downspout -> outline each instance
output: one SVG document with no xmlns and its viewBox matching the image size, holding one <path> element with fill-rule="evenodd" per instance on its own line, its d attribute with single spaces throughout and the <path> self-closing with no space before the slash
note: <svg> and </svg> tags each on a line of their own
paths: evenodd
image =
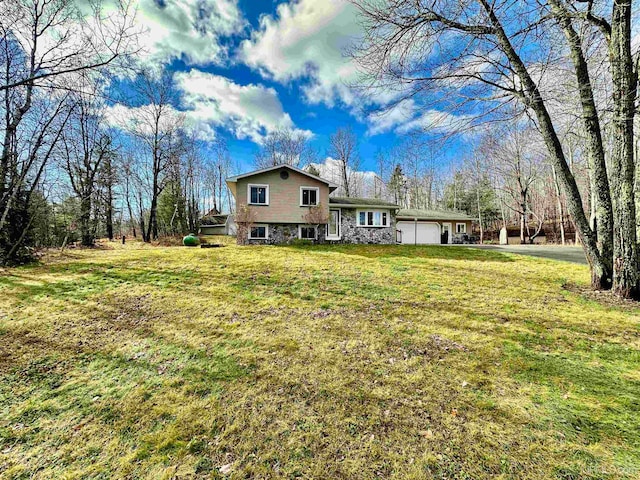
<svg viewBox="0 0 640 480">
<path fill-rule="evenodd" d="M 414 218 L 414 245 L 417 245 L 417 218 Z"/>
</svg>

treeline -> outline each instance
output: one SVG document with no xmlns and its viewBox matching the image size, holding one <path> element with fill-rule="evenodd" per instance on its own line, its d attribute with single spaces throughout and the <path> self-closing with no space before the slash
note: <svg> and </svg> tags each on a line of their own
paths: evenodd
<svg viewBox="0 0 640 480">
<path fill-rule="evenodd" d="M 0 156 L 0 264 L 15 264 L 30 260 L 34 248 L 79 242 L 90 247 L 100 235 L 112 238 L 126 233 L 150 242 L 162 235 L 196 231 L 203 212 L 221 209 L 230 202 L 224 180 L 232 167 L 225 142 L 203 143 L 189 129 L 182 114 L 173 107 L 175 90 L 170 76 L 148 72 L 133 60 L 138 51 L 137 40 L 141 32 L 135 29 L 131 7 L 126 3 L 115 3 L 105 10 L 95 2 L 90 12 L 71 1 L 20 0 L 15 2 L 2 2 L 0 20 L 0 104 L 2 141 Z M 118 82 L 126 83 L 126 88 L 117 90 Z"/>
<path fill-rule="evenodd" d="M 638 244 L 636 195 L 637 163 L 635 120 L 637 111 L 639 68 L 637 47 L 633 41 L 636 19 L 631 2 L 567 1 L 518 2 L 458 1 L 428 2 L 351 0 L 359 11 L 364 40 L 351 54 L 362 72 L 361 85 L 374 93 L 391 97 L 390 110 L 414 109 L 418 121 L 427 129 L 469 131 L 482 125 L 527 124 L 535 131 L 557 178 L 569 212 L 591 268 L 592 286 L 599 289 L 612 289 L 618 296 L 640 298 L 640 253 Z M 571 167 L 573 147 L 578 144 L 588 163 L 588 189 L 580 188 L 580 178 Z"/>
<path fill-rule="evenodd" d="M 446 182 L 434 180 L 442 173 L 433 165 L 422 166 L 424 159 L 436 158 L 411 144 L 400 153 L 401 159 L 380 155 L 381 177 L 395 200 L 419 208 L 432 208 L 438 203 L 471 210 L 474 190 L 480 224 L 498 207 L 502 221 L 518 219 L 526 229 L 535 229 L 550 214 L 552 201 L 561 219 L 568 214 L 588 258 L 594 288 L 611 289 L 622 297 L 640 298 L 640 259 L 637 206 L 638 144 L 635 126 L 639 71 L 637 48 L 631 43 L 636 22 L 630 2 L 566 2 L 559 0 L 539 2 L 379 2 L 352 0 L 361 14 L 362 43 L 351 53 L 361 72 L 362 87 L 390 100 L 388 109 L 408 110 L 425 133 L 484 131 L 466 165 Z M 201 142 L 178 109 L 171 77 L 140 67 L 133 10 L 126 2 L 110 2 L 109 8 L 67 0 L 19 0 L 0 3 L 0 264 L 27 261 L 34 245 L 59 245 L 76 238 L 89 246 L 102 232 L 111 237 L 126 230 L 150 242 L 162 234 L 190 230 L 208 208 L 220 209 L 230 201 L 223 183 L 231 164 L 223 142 L 212 150 Z M 335 161 L 343 195 L 354 196 L 362 191 L 356 135 L 347 127 L 333 133 L 327 154 Z M 302 163 L 311 155 L 299 133 L 268 137 L 257 164 Z M 374 188 L 374 194 L 382 195 L 381 185 Z"/>
<path fill-rule="evenodd" d="M 575 227 L 568 211 L 567 201 L 554 165 L 550 160 L 538 133 L 530 123 L 522 122 L 482 129 L 470 139 L 474 146 L 465 157 L 445 171 L 439 163 L 437 153 L 433 154 L 428 145 L 414 142 L 399 147 L 380 158 L 380 173 L 386 184 L 385 196 L 406 208 L 443 209 L 462 211 L 475 218 L 481 239 L 486 239 L 485 232 L 490 231 L 494 234 L 503 227 L 518 230 L 521 243 L 529 243 L 545 233 L 545 228 L 552 230 L 558 243 L 567 243 L 569 235 L 565 232 L 572 232 L 571 241 L 575 241 Z M 585 211 L 596 212 L 589 181 L 589 168 L 580 149 L 573 147 L 570 152 L 570 167 L 585 203 Z M 595 222 L 595 214 L 590 214 L 590 220 Z M 393 170 L 386 169 L 387 165 L 394 165 Z"/>
</svg>

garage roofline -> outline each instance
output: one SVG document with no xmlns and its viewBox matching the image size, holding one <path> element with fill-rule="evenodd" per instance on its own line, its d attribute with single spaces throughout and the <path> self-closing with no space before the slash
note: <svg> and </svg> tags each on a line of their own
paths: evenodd
<svg viewBox="0 0 640 480">
<path fill-rule="evenodd" d="M 400 209 L 397 213 L 396 218 L 404 220 L 421 220 L 443 222 L 454 222 L 452 221 L 465 222 L 474 221 L 475 218 L 461 212 L 441 210 L 404 209 Z"/>
<path fill-rule="evenodd" d="M 473 218 L 467 218 L 463 219 L 459 218 L 448 218 L 444 217 L 434 218 L 419 217 L 409 216 L 400 216 L 396 215 L 396 220 L 413 221 L 418 221 L 439 223 L 446 222 L 466 222 L 473 221 Z"/>
<path fill-rule="evenodd" d="M 329 203 L 330 208 L 334 208 L 357 209 L 373 209 L 394 210 L 398 210 L 398 206 L 391 205 L 369 204 L 353 204 L 333 203 Z"/>
</svg>

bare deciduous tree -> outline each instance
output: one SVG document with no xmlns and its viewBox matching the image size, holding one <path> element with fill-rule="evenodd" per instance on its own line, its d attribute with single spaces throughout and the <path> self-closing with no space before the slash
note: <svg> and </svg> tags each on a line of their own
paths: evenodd
<svg viewBox="0 0 640 480">
<path fill-rule="evenodd" d="M 105 160 L 113 154 L 112 138 L 106 133 L 102 115 L 102 105 L 91 96 L 81 95 L 73 95 L 73 100 L 75 108 L 70 120 L 63 132 L 61 146 L 62 167 L 67 173 L 72 189 L 79 201 L 79 221 L 82 245 L 93 246 L 95 239 L 95 232 L 92 226 L 91 216 L 94 206 L 94 200 L 97 184 L 97 178 Z"/>
<path fill-rule="evenodd" d="M 179 161 L 184 148 L 184 138 L 182 131 L 184 124 L 184 114 L 178 112 L 171 106 L 171 97 L 173 93 L 171 79 L 167 74 L 158 79 L 145 74 L 140 74 L 136 86 L 137 93 L 144 102 L 143 106 L 136 109 L 134 118 L 128 120 L 128 130 L 134 137 L 140 141 L 147 151 L 149 168 L 147 168 L 150 197 L 149 216 L 147 228 L 142 231 L 143 240 L 147 242 L 158 238 L 158 198 L 167 184 L 168 177 L 166 174 L 171 165 Z"/>
<path fill-rule="evenodd" d="M 116 195 L 115 188 L 119 180 L 116 159 L 116 153 L 114 149 L 109 149 L 104 159 L 98 176 L 100 191 L 100 203 L 104 210 L 104 218 L 107 237 L 110 241 L 114 239 L 114 204 L 116 200 Z M 122 221 L 120 221 L 120 234 L 121 232 Z"/>
<path fill-rule="evenodd" d="M 103 69 L 132 51 L 131 46 L 136 35 L 128 5 L 117 3 L 104 10 L 98 2 L 86 4 L 81 10 L 78 3 L 67 0 L 18 0 L 1 2 L 0 7 L 0 60 L 1 64 L 0 101 L 2 143 L 0 151 L 0 262 L 9 262 L 26 236 L 26 230 L 31 224 L 28 205 L 31 193 L 36 190 L 72 110 L 67 93 L 81 88 L 77 80 L 83 74 L 100 75 Z"/>
<path fill-rule="evenodd" d="M 306 224 L 314 226 L 316 230 L 320 228 L 321 225 L 327 225 L 329 221 L 329 217 L 325 210 L 324 206 L 320 202 L 318 205 L 309 207 L 303 218 Z"/>
<path fill-rule="evenodd" d="M 347 197 L 353 196 L 355 187 L 354 182 L 353 172 L 358 170 L 359 165 L 358 140 L 351 127 L 344 127 L 337 130 L 330 138 L 330 144 L 328 154 L 337 161 L 340 169 L 341 186 L 342 193 Z"/>
<path fill-rule="evenodd" d="M 490 167 L 501 181 L 498 188 L 502 189 L 506 194 L 507 201 L 505 206 L 518 214 L 520 225 L 520 242 L 526 244 L 528 220 L 529 216 L 535 214 L 530 207 L 530 198 L 532 185 L 538 180 L 543 166 L 543 159 L 540 154 L 531 148 L 532 134 L 530 130 L 517 127 L 503 128 L 484 137 L 480 151 L 489 159 Z"/>
<path fill-rule="evenodd" d="M 135 28 L 133 20 L 133 9 L 129 3 L 117 0 L 104 9 L 100 1 L 88 1 L 81 10 L 77 3 L 70 0 L 16 0 L 2 2 L 2 14 L 0 18 L 0 34 L 4 42 L 3 49 L 8 55 L 2 60 L 21 67 L 0 84 L 0 92 L 25 87 L 25 101 L 36 88 L 67 89 L 69 76 L 73 74 L 97 70 L 112 64 L 118 59 L 133 53 L 138 32 Z"/>
<path fill-rule="evenodd" d="M 640 275 L 635 228 L 636 217 L 634 191 L 633 123 L 637 88 L 637 71 L 631 50 L 631 1 L 615 0 L 610 3 L 552 1 L 495 3 L 488 0 L 461 1 L 457 0 L 426 2 L 407 0 L 380 2 L 373 0 L 352 0 L 361 13 L 365 29 L 365 40 L 354 55 L 365 73 L 363 83 L 370 88 L 394 90 L 399 99 L 412 97 L 423 105 L 435 101 L 465 115 L 461 119 L 468 125 L 478 119 L 505 120 L 513 117 L 514 106 L 531 116 L 537 126 L 566 197 L 567 205 L 580 236 L 592 273 L 593 288 L 612 288 L 622 297 L 640 296 Z M 544 81 L 554 62 L 573 65 L 575 85 L 579 93 L 592 169 L 595 175 L 597 226 L 595 230 L 590 226 L 576 180 L 567 162 L 561 136 L 554 122 L 555 113 L 551 107 L 553 92 Z M 611 187 L 607 185 L 602 153 L 603 141 L 593 100 L 592 81 L 584 53 L 584 39 L 598 33 L 608 47 L 611 70 L 613 121 Z M 609 221 L 608 195 L 612 200 L 613 223 Z M 565 44 L 561 42 L 556 32 L 564 34 Z M 613 236 L 613 253 L 608 239 Z"/>
<path fill-rule="evenodd" d="M 255 158 L 255 163 L 258 168 L 265 168 L 282 164 L 289 165 L 300 168 L 312 162 L 316 159 L 315 151 L 309 145 L 308 137 L 304 132 L 300 132 L 287 128 L 282 128 L 271 132 L 266 136 Z"/>
<path fill-rule="evenodd" d="M 230 204 L 229 192 L 225 182 L 226 177 L 230 174 L 231 166 L 231 160 L 227 144 L 224 140 L 219 139 L 213 144 L 212 155 L 207 156 L 204 167 L 205 171 L 206 187 L 211 204 L 207 210 L 213 209 L 222 212 L 225 210 L 224 205 L 230 210 L 231 206 Z"/>
<path fill-rule="evenodd" d="M 245 204 L 237 205 L 236 211 L 234 215 L 234 219 L 237 226 L 237 236 L 239 244 L 244 245 L 248 243 L 249 233 L 255 223 L 257 215 L 255 210 L 250 206 Z"/>
</svg>

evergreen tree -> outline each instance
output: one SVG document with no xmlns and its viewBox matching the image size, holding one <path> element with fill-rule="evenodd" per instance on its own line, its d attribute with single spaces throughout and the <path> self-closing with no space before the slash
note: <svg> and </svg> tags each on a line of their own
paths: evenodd
<svg viewBox="0 0 640 480">
<path fill-rule="evenodd" d="M 406 194 L 405 190 L 406 182 L 405 177 L 402 171 L 402 168 L 400 164 L 396 164 L 396 165 L 390 177 L 388 186 L 390 194 L 391 194 L 395 203 L 401 206 L 405 206 L 406 200 Z"/>
</svg>

